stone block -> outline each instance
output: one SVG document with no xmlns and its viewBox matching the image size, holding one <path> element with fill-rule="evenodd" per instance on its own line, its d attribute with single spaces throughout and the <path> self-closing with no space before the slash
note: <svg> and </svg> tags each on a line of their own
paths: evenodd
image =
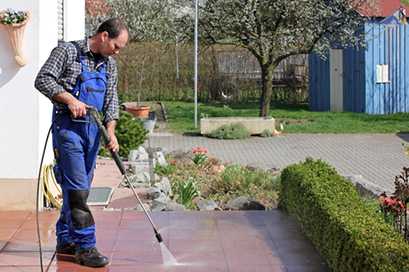
<svg viewBox="0 0 409 272">
<path fill-rule="evenodd" d="M 275 129 L 275 118 L 251 117 L 212 117 L 210 118 L 202 118 L 200 121 L 201 134 L 204 135 L 210 134 L 211 132 L 224 125 L 237 123 L 241 123 L 245 127 L 247 128 L 252 135 L 257 134 L 261 134 L 265 130 L 270 130 L 270 131 Z"/>
</svg>

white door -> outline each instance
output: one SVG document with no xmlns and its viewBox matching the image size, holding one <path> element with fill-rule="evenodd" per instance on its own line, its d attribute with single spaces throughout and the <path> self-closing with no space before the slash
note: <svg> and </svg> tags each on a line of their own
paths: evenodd
<svg viewBox="0 0 409 272">
<path fill-rule="evenodd" d="M 330 110 L 336 112 L 343 112 L 343 60 L 342 56 L 343 50 L 341 49 L 331 49 L 330 52 Z"/>
</svg>

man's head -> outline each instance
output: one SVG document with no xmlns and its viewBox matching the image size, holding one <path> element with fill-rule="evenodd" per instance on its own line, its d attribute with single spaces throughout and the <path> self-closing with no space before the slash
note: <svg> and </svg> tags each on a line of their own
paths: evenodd
<svg viewBox="0 0 409 272">
<path fill-rule="evenodd" d="M 98 53 L 104 56 L 109 56 L 113 55 L 118 54 L 121 49 L 125 47 L 128 41 L 128 30 L 124 23 L 120 19 L 116 18 L 111 18 L 101 24 L 98 28 L 97 32 L 92 38 L 95 42 L 93 48 L 90 48 L 95 50 L 95 53 Z"/>
</svg>

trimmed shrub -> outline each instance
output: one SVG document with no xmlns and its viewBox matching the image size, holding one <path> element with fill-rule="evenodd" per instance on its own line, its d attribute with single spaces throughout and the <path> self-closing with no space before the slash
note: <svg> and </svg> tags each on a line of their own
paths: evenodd
<svg viewBox="0 0 409 272">
<path fill-rule="evenodd" d="M 139 119 L 135 118 L 127 112 L 121 110 L 120 117 L 118 121 L 115 133 L 120 147 L 119 151 L 119 155 L 123 157 L 127 157 L 130 151 L 130 150 L 137 149 L 146 140 L 146 136 L 148 131 L 144 129 L 143 124 Z M 106 157 L 109 153 L 101 144 L 101 148 L 99 154 Z"/>
<path fill-rule="evenodd" d="M 244 139 L 250 137 L 250 132 L 240 123 L 232 123 L 234 124 L 230 124 L 224 125 L 215 130 L 211 132 L 208 136 L 212 138 L 223 139 Z"/>
<path fill-rule="evenodd" d="M 295 216 L 305 233 L 326 260 L 332 271 L 356 271 L 409 272 L 409 246 L 399 234 L 395 232 L 389 224 L 385 223 L 381 215 L 366 205 L 364 200 L 360 198 L 354 186 L 338 174 L 336 170 L 323 161 L 308 159 L 305 162 L 287 167 L 283 171 L 281 177 L 281 188 L 279 206 Z"/>
</svg>

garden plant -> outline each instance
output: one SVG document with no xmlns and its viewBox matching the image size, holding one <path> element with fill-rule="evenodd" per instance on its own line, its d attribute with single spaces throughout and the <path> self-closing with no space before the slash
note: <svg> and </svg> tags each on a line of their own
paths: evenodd
<svg viewBox="0 0 409 272">
<path fill-rule="evenodd" d="M 167 176 L 170 180 L 175 201 L 186 206 L 191 209 L 198 209 L 195 205 L 198 199 L 214 200 L 221 209 L 225 209 L 228 202 L 233 199 L 242 196 L 248 197 L 257 201 L 263 205 L 268 209 L 275 208 L 277 204 L 279 184 L 279 173 L 236 165 L 224 164 L 213 157 L 209 156 L 207 149 L 200 147 L 194 147 L 191 152 L 185 153 L 175 153 L 169 154 L 167 160 L 170 163 L 166 166 L 159 166 L 155 167 L 155 174 Z"/>
<path fill-rule="evenodd" d="M 395 191 L 392 196 L 387 196 L 386 193 L 382 193 L 379 197 L 379 202 L 380 208 L 384 216 L 385 221 L 393 225 L 396 231 L 403 235 L 403 236 L 409 243 L 408 217 L 409 190 L 409 167 L 404 167 L 400 175 L 395 177 Z"/>
</svg>

